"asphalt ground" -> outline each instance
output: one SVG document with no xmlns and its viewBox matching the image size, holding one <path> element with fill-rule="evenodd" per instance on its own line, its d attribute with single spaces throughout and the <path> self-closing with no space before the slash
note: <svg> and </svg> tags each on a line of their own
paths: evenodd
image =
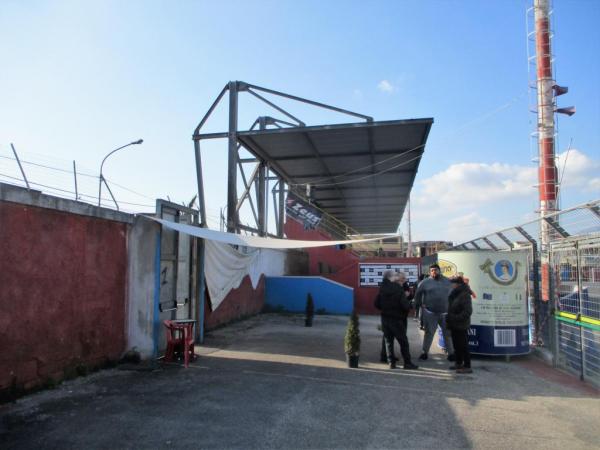
<svg viewBox="0 0 600 450">
<path fill-rule="evenodd" d="M 518 358 L 474 358 L 472 375 L 461 375 L 448 370 L 450 364 L 434 343 L 428 361 L 417 361 L 422 337 L 415 321 L 409 318 L 409 337 L 414 360 L 422 367 L 416 371 L 392 370 L 378 361 L 382 335 L 377 329 L 378 317 L 361 316 L 362 344 L 359 369 L 348 369 L 342 348 L 347 316 L 315 316 L 313 327 L 305 328 L 303 316 L 263 314 L 211 332 L 197 351 L 200 355 L 187 370 L 179 364 L 151 364 L 106 370 L 61 384 L 58 388 L 33 394 L 0 407 L 0 449 L 86 448 L 119 449 L 195 448 L 280 449 L 329 448 L 333 449 L 376 448 L 587 449 L 600 448 L 600 398 L 598 391 L 574 378 L 549 367 L 532 355 Z"/>
</svg>

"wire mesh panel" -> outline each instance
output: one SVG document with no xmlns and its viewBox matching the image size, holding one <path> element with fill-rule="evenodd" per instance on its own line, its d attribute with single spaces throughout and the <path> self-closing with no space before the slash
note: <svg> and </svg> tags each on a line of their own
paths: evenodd
<svg viewBox="0 0 600 450">
<path fill-rule="evenodd" d="M 457 245 L 454 249 L 469 250 L 486 249 L 490 250 L 529 249 L 528 268 L 528 291 L 530 310 L 530 327 L 531 345 L 548 348 L 553 352 L 555 362 L 560 366 L 575 372 L 582 378 L 600 386 L 600 199 L 554 213 L 532 221 L 495 232 Z M 549 229 L 550 244 L 542 245 L 540 231 L 544 227 Z"/>
<path fill-rule="evenodd" d="M 561 311 L 577 314 L 580 310 L 580 304 L 578 292 L 578 252 L 574 241 L 564 245 L 557 245 L 552 247 L 551 257 L 551 261 L 553 277 L 553 289 L 556 302 L 556 308 Z"/>
<path fill-rule="evenodd" d="M 560 366 L 577 371 L 581 377 L 600 385 L 600 276 L 600 238 L 592 237 L 584 238 L 552 244 L 551 261 L 554 276 L 553 285 L 557 311 L 555 316 L 558 323 L 557 361 Z"/>
<path fill-rule="evenodd" d="M 600 238 L 581 240 L 578 245 L 580 265 L 581 313 L 582 329 L 582 339 L 584 362 L 584 377 L 600 386 Z"/>
<path fill-rule="evenodd" d="M 582 307 L 581 314 L 594 319 L 600 319 L 600 238 L 581 241 L 579 247 L 581 266 L 581 273 L 580 273 L 582 296 Z"/>
<path fill-rule="evenodd" d="M 600 331 L 584 328 L 582 334 L 583 347 L 584 365 L 584 378 L 599 386 L 600 386 Z"/>
<path fill-rule="evenodd" d="M 581 375 L 582 367 L 581 338 L 581 334 L 578 326 L 563 322 L 558 322 L 558 347 L 557 362 L 559 366 L 570 370 Z"/>
</svg>

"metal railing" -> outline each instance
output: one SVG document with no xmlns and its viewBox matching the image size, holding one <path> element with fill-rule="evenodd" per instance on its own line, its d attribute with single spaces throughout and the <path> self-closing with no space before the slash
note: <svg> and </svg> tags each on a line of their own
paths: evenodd
<svg viewBox="0 0 600 450">
<path fill-rule="evenodd" d="M 457 245 L 452 248 L 458 250 L 481 250 L 504 251 L 519 249 L 529 249 L 529 275 L 531 344 L 538 347 L 544 347 L 551 351 L 556 365 L 576 373 L 582 378 L 600 386 L 600 200 L 595 200 L 519 225 L 494 232 Z M 549 245 L 543 247 L 539 237 L 543 220 L 553 229 Z"/>
</svg>

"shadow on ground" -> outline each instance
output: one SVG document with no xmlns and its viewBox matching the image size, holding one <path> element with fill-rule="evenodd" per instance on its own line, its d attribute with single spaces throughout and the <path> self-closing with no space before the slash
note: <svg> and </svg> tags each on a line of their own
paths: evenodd
<svg viewBox="0 0 600 450">
<path fill-rule="evenodd" d="M 551 369 L 529 357 L 510 362 L 488 358 L 474 360 L 474 374 L 461 376 L 447 370 L 446 356 L 437 350 L 417 371 L 390 370 L 378 361 L 381 339 L 376 317 L 361 317 L 362 346 L 359 369 L 347 369 L 342 347 L 346 316 L 316 316 L 313 327 L 305 328 L 303 317 L 264 314 L 212 332 L 197 350 L 200 356 L 187 370 L 176 364 L 149 366 L 144 370 L 109 370 L 65 383 L 57 389 L 35 394 L 0 408 L 0 436 L 4 448 L 422 448 L 589 448 L 597 446 L 600 421 L 600 398 L 583 384 L 561 382 Z M 410 321 L 411 352 L 417 357 L 421 336 L 414 322 Z"/>
</svg>

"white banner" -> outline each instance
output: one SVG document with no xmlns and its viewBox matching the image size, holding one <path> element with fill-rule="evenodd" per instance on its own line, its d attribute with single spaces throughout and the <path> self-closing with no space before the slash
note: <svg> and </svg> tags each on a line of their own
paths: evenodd
<svg viewBox="0 0 600 450">
<path fill-rule="evenodd" d="M 143 216 L 160 223 L 167 228 L 193 236 L 209 240 L 235 245 L 249 247 L 279 249 L 290 249 L 320 247 L 338 245 L 351 245 L 357 243 L 373 241 L 377 241 L 388 238 L 398 238 L 400 235 L 385 235 L 373 238 L 350 240 L 328 241 L 313 241 L 282 239 L 240 235 L 241 234 L 228 233 L 170 221 L 150 216 Z"/>
</svg>

